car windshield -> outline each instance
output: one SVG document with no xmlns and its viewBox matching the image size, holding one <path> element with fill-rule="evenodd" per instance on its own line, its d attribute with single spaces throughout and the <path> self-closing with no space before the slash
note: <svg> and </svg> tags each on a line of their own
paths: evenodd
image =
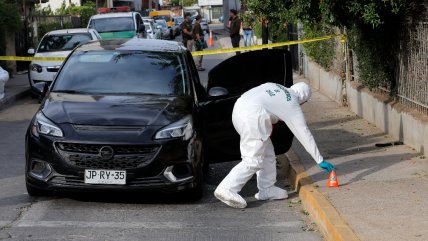
<svg viewBox="0 0 428 241">
<path fill-rule="evenodd" d="M 93 19 L 90 21 L 89 28 L 91 28 L 96 29 L 99 33 L 110 32 L 134 31 L 135 31 L 134 22 L 132 17 L 115 17 L 113 18 L 105 18 Z"/>
<path fill-rule="evenodd" d="M 48 35 L 43 38 L 41 42 L 37 51 L 39 53 L 47 52 L 64 51 L 70 51 L 74 49 L 77 45 L 86 43 L 90 41 L 92 36 L 88 33 L 75 33 L 73 34 L 64 34 Z"/>
<path fill-rule="evenodd" d="M 171 17 L 166 15 L 157 15 L 159 16 L 154 16 L 153 19 L 158 20 L 162 19 L 168 22 L 169 21 L 171 21 Z"/>
<path fill-rule="evenodd" d="M 168 27 L 167 26 L 166 22 L 161 20 L 157 20 L 156 22 L 157 24 L 162 26 L 164 28 Z"/>
<path fill-rule="evenodd" d="M 57 92 L 63 92 L 97 94 L 134 94 L 177 95 L 186 95 L 189 91 L 185 76 L 181 56 L 175 53 L 161 52 L 133 51 L 80 51 L 73 54 L 65 64 L 54 84 L 52 91 Z"/>
</svg>

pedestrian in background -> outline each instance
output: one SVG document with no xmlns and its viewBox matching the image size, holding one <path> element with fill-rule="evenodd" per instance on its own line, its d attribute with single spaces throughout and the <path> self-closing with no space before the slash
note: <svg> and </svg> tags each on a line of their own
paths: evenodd
<svg viewBox="0 0 428 241">
<path fill-rule="evenodd" d="M 201 15 L 197 15 L 195 19 L 196 20 L 193 29 L 193 36 L 195 43 L 195 50 L 198 51 L 203 51 L 203 50 L 205 47 L 204 33 L 200 24 L 202 18 Z M 198 71 L 202 71 L 206 70 L 202 67 L 202 63 L 203 57 L 201 54 L 200 56 L 196 56 L 196 66 Z"/>
<path fill-rule="evenodd" d="M 192 24 L 190 19 L 191 15 L 190 13 L 186 13 L 185 15 L 185 19 L 181 25 L 182 33 L 182 42 L 185 47 L 190 51 L 193 51 L 193 47 L 194 43 L 193 38 Z"/>
<path fill-rule="evenodd" d="M 230 24 L 230 34 L 232 46 L 234 48 L 238 48 L 239 46 L 240 38 L 241 20 L 239 19 L 237 11 L 235 9 L 231 9 L 230 12 L 231 21 Z M 237 51 L 236 54 L 238 54 L 241 52 Z"/>
<path fill-rule="evenodd" d="M 242 17 L 242 25 L 244 41 L 244 45 L 245 47 L 250 46 L 252 45 L 252 41 L 253 31 L 255 25 L 254 16 L 248 11 L 244 13 Z"/>
<path fill-rule="evenodd" d="M 268 44 L 269 32 L 269 20 L 262 18 L 262 44 Z"/>
</svg>

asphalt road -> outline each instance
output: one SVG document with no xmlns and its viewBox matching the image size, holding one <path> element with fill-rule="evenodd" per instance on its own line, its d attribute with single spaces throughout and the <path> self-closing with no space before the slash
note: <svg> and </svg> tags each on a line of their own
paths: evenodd
<svg viewBox="0 0 428 241">
<path fill-rule="evenodd" d="M 142 193 L 127 195 L 112 193 L 108 195 L 92 196 L 66 193 L 51 197 L 33 198 L 26 193 L 24 178 L 24 135 L 30 121 L 38 106 L 37 101 L 27 98 L 0 112 L 0 240 L 168 240 L 193 240 L 197 241 L 212 240 L 232 241 L 271 240 L 299 240 L 303 241 L 322 240 L 321 236 L 304 212 L 295 194 L 291 193 L 289 200 L 259 202 L 252 196 L 257 192 L 254 178 L 245 186 L 242 193 L 248 202 L 248 207 L 242 210 L 229 208 L 214 198 L 213 191 L 218 184 L 237 162 L 215 164 L 211 166 L 205 181 L 204 197 L 198 201 L 191 201 L 180 195 L 163 195 L 155 193 Z M 205 58 L 205 67 L 209 68 L 222 60 L 217 55 Z M 288 184 L 280 169 L 278 179 L 278 186 L 284 187 Z M 206 73 L 201 73 L 201 77 L 207 77 Z"/>
</svg>

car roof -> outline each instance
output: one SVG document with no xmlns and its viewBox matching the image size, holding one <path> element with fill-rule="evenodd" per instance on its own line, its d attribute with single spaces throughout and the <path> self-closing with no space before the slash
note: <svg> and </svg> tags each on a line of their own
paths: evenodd
<svg viewBox="0 0 428 241">
<path fill-rule="evenodd" d="M 116 12 L 114 13 L 106 13 L 94 15 L 90 18 L 95 19 L 109 18 L 120 17 L 132 17 L 137 12 Z"/>
<path fill-rule="evenodd" d="M 90 51 L 113 50 L 135 50 L 144 51 L 167 52 L 182 52 L 186 49 L 181 45 L 183 44 L 173 41 L 145 39 L 135 37 L 131 39 L 120 39 L 100 40 L 86 43 L 76 48 L 76 51 Z"/>
<path fill-rule="evenodd" d="M 48 32 L 47 36 L 48 35 L 64 34 L 71 33 L 87 33 L 91 31 L 95 31 L 93 29 L 81 28 L 75 28 L 73 29 L 67 29 L 55 30 Z"/>
</svg>

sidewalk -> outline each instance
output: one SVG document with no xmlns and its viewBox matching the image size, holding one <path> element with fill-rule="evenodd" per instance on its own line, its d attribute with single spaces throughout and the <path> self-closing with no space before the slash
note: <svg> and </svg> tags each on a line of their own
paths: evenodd
<svg viewBox="0 0 428 241">
<path fill-rule="evenodd" d="M 306 104 L 302 106 L 305 113 L 306 120 L 315 138 L 321 153 L 326 160 L 336 165 L 340 188 L 327 188 L 328 174 L 321 170 L 296 139 L 292 149 L 287 155 L 290 166 L 288 173 L 290 181 L 296 184 L 302 203 L 312 218 L 318 225 L 327 240 L 399 241 L 428 240 L 428 172 L 428 159 L 406 145 L 383 147 L 376 147 L 375 144 L 397 141 L 386 135 L 380 130 L 345 107 L 340 106 L 314 88 L 311 100 Z M 218 40 L 224 48 L 231 47 L 230 39 L 225 37 Z M 302 81 L 309 82 L 302 77 L 294 75 L 294 83 Z M 278 161 L 285 159 L 279 156 Z"/>
<path fill-rule="evenodd" d="M 25 74 L 15 74 L 14 77 L 9 79 L 5 86 L 5 95 L 3 99 L 0 99 L 0 110 L 4 109 L 6 107 L 11 104 L 18 99 L 23 98 L 28 95 L 30 94 L 30 89 L 28 77 L 27 73 L 23 73 Z"/>
<path fill-rule="evenodd" d="M 302 198 L 302 202 L 308 205 L 315 204 L 322 213 L 310 213 L 316 218 L 326 218 L 330 224 L 318 223 L 326 229 L 331 228 L 340 233 L 341 225 L 335 225 L 337 217 L 334 217 L 335 211 L 344 220 L 361 240 L 385 241 L 400 240 L 428 240 L 428 174 L 428 165 L 427 158 L 419 154 L 414 150 L 404 145 L 376 148 L 375 143 L 382 143 L 396 141 L 383 133 L 376 127 L 352 113 L 348 108 L 342 107 L 322 94 L 317 90 L 313 89 L 312 99 L 302 107 L 309 126 L 315 138 L 321 153 L 326 160 L 336 165 L 340 188 L 327 188 L 328 174 L 321 171 L 297 140 L 293 144 L 293 152 L 289 154 L 293 169 L 302 177 L 306 172 L 315 184 L 308 184 L 301 180 L 301 189 L 308 185 L 315 189 Z M 342 233 L 342 238 L 325 236 L 330 240 L 349 240 L 346 233 Z M 334 206 L 329 210 L 328 205 L 324 205 L 316 202 L 325 198 Z M 294 76 L 294 82 L 307 81 L 299 76 Z M 301 164 L 305 171 L 297 170 Z M 320 193 L 322 197 L 317 197 L 315 193 Z"/>
</svg>

